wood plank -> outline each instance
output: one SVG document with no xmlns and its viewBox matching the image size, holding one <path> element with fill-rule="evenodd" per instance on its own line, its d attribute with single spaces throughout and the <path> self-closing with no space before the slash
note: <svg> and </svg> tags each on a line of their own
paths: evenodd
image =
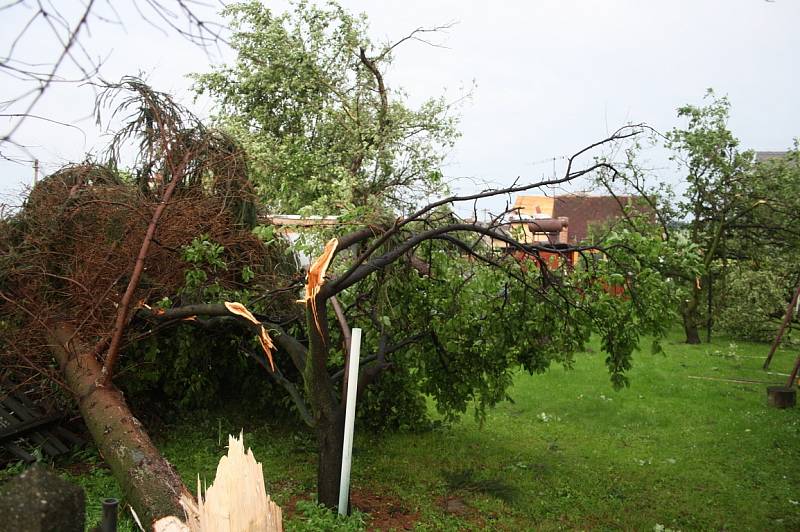
<svg viewBox="0 0 800 532">
<path fill-rule="evenodd" d="M 67 447 L 51 434 L 49 436 L 42 434 L 37 431 L 30 434 L 26 437 L 31 439 L 35 443 L 42 446 L 43 451 L 52 456 L 56 456 L 69 450 Z M 1 401 L 4 406 L 13 410 L 14 414 L 24 422 L 31 422 L 37 420 L 37 415 L 29 410 L 18 401 L 9 396 Z M 63 414 L 57 414 L 58 419 L 62 418 Z"/>
<path fill-rule="evenodd" d="M 712 381 L 725 382 L 747 384 L 776 384 L 770 381 L 754 380 L 744 379 L 722 378 L 716 377 L 694 376 L 688 376 L 689 379 L 705 380 Z"/>
<path fill-rule="evenodd" d="M 43 436 L 50 438 L 55 444 L 63 446 L 62 453 L 70 452 L 69 446 L 61 442 L 61 438 L 74 445 L 82 445 L 86 443 L 84 440 L 65 428 L 56 426 L 46 431 L 43 431 Z M 23 391 L 8 397 L 12 397 L 20 402 L 30 411 L 35 413 L 39 411 L 38 407 Z"/>
<path fill-rule="evenodd" d="M 6 409 L 5 414 L 6 420 L 17 420 L 12 422 L 11 427 L 15 427 L 22 423 L 37 419 L 34 415 L 21 405 L 10 397 L 6 397 L 0 402 Z M 24 437 L 32 442 L 32 443 L 41 447 L 42 451 L 51 456 L 56 456 L 62 452 L 61 449 L 52 443 L 43 435 L 36 432 L 27 432 Z"/>
<path fill-rule="evenodd" d="M 17 444 L 13 443 L 8 443 L 2 446 L 15 456 L 20 459 L 28 463 L 32 463 L 36 461 L 36 457 L 29 453 Z"/>
<path fill-rule="evenodd" d="M 12 413 L 10 411 L 6 411 L 5 408 L 0 405 L 0 419 L 2 419 L 4 423 L 3 426 L 12 426 L 22 421 Z"/>
<path fill-rule="evenodd" d="M 62 439 L 71 444 L 75 446 L 82 446 L 86 444 L 86 440 L 73 432 L 59 425 L 54 427 L 50 430 L 52 431 Z"/>
<path fill-rule="evenodd" d="M 17 458 L 22 460 L 28 463 L 32 463 L 36 461 L 36 457 L 28 452 L 20 446 L 13 442 L 10 442 L 0 445 Z M 0 404 L 0 429 L 5 429 L 15 425 L 20 421 L 10 413 L 5 411 L 3 406 Z"/>
<path fill-rule="evenodd" d="M 7 428 L 0 430 L 0 443 L 13 440 L 21 436 L 32 432 L 41 427 L 43 427 L 56 422 L 63 418 L 63 414 L 50 414 L 52 415 L 45 416 L 35 419 L 31 419 Z"/>
<path fill-rule="evenodd" d="M 40 411 L 37 405 L 22 391 L 2 397 L 3 388 L 8 389 L 15 389 L 12 383 L 3 380 L 0 392 L 0 429 L 17 423 L 27 414 L 34 418 L 38 416 Z M 86 440 L 66 428 L 59 426 L 55 426 L 39 431 L 37 439 L 42 438 L 52 446 L 51 451 L 58 451 L 54 453 L 47 452 L 52 455 L 69 452 L 71 446 L 82 446 L 86 444 Z M 6 448 L 16 456 L 26 461 L 34 461 L 35 457 L 16 444 L 6 444 Z M 14 416 L 18 412 L 26 414 Z M 6 405 L 8 398 L 12 401 Z M 10 408 L 10 412 L 4 408 Z M 13 451 L 10 446 L 14 447 Z"/>
</svg>

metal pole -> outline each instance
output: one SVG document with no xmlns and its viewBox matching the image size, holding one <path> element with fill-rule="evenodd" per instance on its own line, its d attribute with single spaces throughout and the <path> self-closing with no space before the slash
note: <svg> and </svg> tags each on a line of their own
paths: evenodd
<svg viewBox="0 0 800 532">
<path fill-rule="evenodd" d="M 39 175 L 39 163 L 38 159 L 34 159 L 34 177 L 33 184 L 36 185 L 38 181 Z"/>
<path fill-rule="evenodd" d="M 348 505 L 352 456 L 352 451 L 358 378 L 362 329 L 353 327 L 349 361 L 344 435 L 338 513 L 345 516 L 348 512 Z"/>
<path fill-rule="evenodd" d="M 102 504 L 102 511 L 101 532 L 117 532 L 117 518 L 118 500 L 114 498 L 104 498 Z"/>
</svg>

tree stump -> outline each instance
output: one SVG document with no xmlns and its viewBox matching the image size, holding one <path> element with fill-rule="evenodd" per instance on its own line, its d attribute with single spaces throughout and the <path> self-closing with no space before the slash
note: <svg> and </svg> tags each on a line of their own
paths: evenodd
<svg viewBox="0 0 800 532">
<path fill-rule="evenodd" d="M 797 392 L 793 387 L 779 386 L 769 386 L 767 389 L 768 405 L 778 408 L 788 408 L 796 406 L 796 398 Z"/>
</svg>

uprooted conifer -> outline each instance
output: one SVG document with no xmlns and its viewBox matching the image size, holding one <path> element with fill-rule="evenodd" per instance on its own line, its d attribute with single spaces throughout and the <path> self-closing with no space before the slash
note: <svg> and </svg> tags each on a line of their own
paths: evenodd
<svg viewBox="0 0 800 532">
<path fill-rule="evenodd" d="M 257 314 L 282 323 L 297 314 L 294 294 L 287 290 L 270 291 L 291 284 L 294 273 L 284 248 L 276 241 L 267 246 L 251 232 L 255 222 L 255 196 L 248 178 L 247 158 L 233 138 L 205 126 L 165 94 L 154 91 L 136 79 L 128 78 L 105 88 L 98 104 L 98 113 L 113 105 L 113 118 L 125 121 L 102 158 L 67 166 L 38 182 L 20 210 L 0 223 L 0 379 L 9 387 L 23 388 L 26 393 L 51 406 L 77 406 L 97 444 L 140 516 L 149 519 L 176 512 L 180 481 L 152 445 L 115 386 L 120 381 L 141 398 L 158 388 L 168 403 L 176 397 L 214 398 L 217 391 L 234 389 L 230 381 L 254 372 L 245 370 L 241 359 L 256 337 L 236 321 L 215 324 L 205 320 L 187 320 L 181 328 L 157 326 L 141 316 L 173 305 L 241 301 Z M 109 360 L 109 349 L 119 328 L 120 363 Z M 192 334 L 195 327 L 205 329 L 202 335 Z M 256 292 L 270 296 L 253 300 Z M 113 372 L 121 378 L 108 382 Z M 253 381 L 268 383 L 263 375 Z"/>
</svg>

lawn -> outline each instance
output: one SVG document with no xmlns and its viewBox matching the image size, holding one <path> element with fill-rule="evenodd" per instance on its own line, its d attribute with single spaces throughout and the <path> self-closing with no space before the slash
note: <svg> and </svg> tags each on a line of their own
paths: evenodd
<svg viewBox="0 0 800 532">
<path fill-rule="evenodd" d="M 638 353 L 628 389 L 613 391 L 598 348 L 578 356 L 573 371 L 555 368 L 543 375 L 518 375 L 511 393 L 515 402 L 503 404 L 490 413 L 482 427 L 468 415 L 462 422 L 416 434 L 356 435 L 353 471 L 353 501 L 365 512 L 338 525 L 358 530 L 362 521 L 373 527 L 415 526 L 419 530 L 495 529 L 500 530 L 607 529 L 662 530 L 800 530 L 800 409 L 779 410 L 766 407 L 766 384 L 690 378 L 733 379 L 784 382 L 785 376 L 767 374 L 760 368 L 768 346 L 719 339 L 711 345 L 685 346 L 677 333 L 665 341 L 666 356 Z M 228 432 L 238 432 L 244 423 L 246 441 L 263 464 L 268 490 L 290 516 L 286 529 L 320 529 L 329 522 L 302 501 L 313 497 L 316 459 L 312 437 L 269 421 L 269 412 L 263 413 L 267 423 L 254 425 L 208 413 L 170 428 L 156 440 L 159 446 L 192 487 L 197 476 L 211 480 Z M 100 497 L 117 495 L 118 487 L 93 454 L 86 450 L 81 458 L 90 466 L 76 475 L 74 466 L 62 470 L 84 485 L 94 505 L 88 510 L 92 521 L 98 518 Z M 796 353 L 782 349 L 776 354 L 771 372 L 788 373 Z M 125 519 L 121 529 L 132 525 Z"/>
</svg>

